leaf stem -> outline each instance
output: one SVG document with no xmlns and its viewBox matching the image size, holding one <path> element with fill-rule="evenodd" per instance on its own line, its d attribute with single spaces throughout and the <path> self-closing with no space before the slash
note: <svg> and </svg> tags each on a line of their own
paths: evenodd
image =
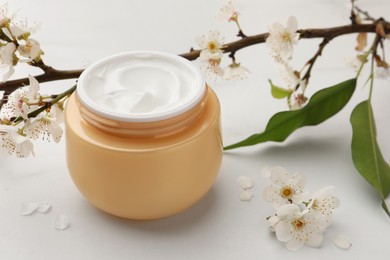
<svg viewBox="0 0 390 260">
<path fill-rule="evenodd" d="M 370 75 L 370 84 L 369 95 L 368 100 L 370 104 L 371 102 L 373 89 L 374 83 L 374 64 L 375 66 L 374 62 L 375 60 L 374 58 L 376 51 L 373 51 L 372 56 L 371 62 Z"/>
</svg>

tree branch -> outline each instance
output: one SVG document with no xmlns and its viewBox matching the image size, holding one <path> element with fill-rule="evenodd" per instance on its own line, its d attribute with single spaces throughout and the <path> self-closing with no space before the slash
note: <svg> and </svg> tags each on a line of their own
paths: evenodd
<svg viewBox="0 0 390 260">
<path fill-rule="evenodd" d="M 300 33 L 300 39 L 304 39 L 321 38 L 326 39 L 329 41 L 339 36 L 361 32 L 374 33 L 376 32 L 376 27 L 379 22 L 382 23 L 386 35 L 390 33 L 390 23 L 381 19 L 369 24 L 353 24 L 336 27 L 316 29 L 301 29 L 297 31 Z M 38 66 L 45 72 L 35 77 L 40 82 L 44 82 L 67 79 L 78 78 L 84 69 L 74 70 L 58 70 L 48 66 L 43 63 Z M 257 35 L 247 36 L 239 40 L 225 44 L 224 51 L 226 53 L 231 53 L 247 47 L 265 42 L 268 35 L 268 33 L 263 33 Z M 6 95 L 10 94 L 11 92 L 20 87 L 28 84 L 28 78 L 21 78 L 23 79 L 11 80 L 6 82 L 0 83 L 0 90 L 4 90 Z M 199 57 L 201 50 L 197 50 L 191 49 L 189 53 L 185 53 L 178 55 L 190 60 L 194 60 Z"/>
</svg>

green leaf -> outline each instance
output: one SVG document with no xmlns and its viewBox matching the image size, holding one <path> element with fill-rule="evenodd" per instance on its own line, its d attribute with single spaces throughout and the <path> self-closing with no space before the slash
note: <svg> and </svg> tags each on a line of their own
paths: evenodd
<svg viewBox="0 0 390 260">
<path fill-rule="evenodd" d="M 269 82 L 271 86 L 271 93 L 274 98 L 278 99 L 282 99 L 287 97 L 291 95 L 293 91 L 291 90 L 285 89 L 277 86 L 273 84 L 271 80 L 269 80 Z"/>
<path fill-rule="evenodd" d="M 293 132 L 300 127 L 319 124 L 331 117 L 342 109 L 347 104 L 355 89 L 356 83 L 356 79 L 351 79 L 321 90 L 314 94 L 306 106 L 301 109 L 293 111 L 286 111 L 275 114 L 269 121 L 264 132 L 263 133 L 255 134 L 242 141 L 224 148 L 226 150 L 232 149 L 240 147 L 253 145 L 269 141 L 282 142 Z"/>
<path fill-rule="evenodd" d="M 390 194 L 390 165 L 384 160 L 376 139 L 376 129 L 371 104 L 369 100 L 367 100 L 357 105 L 353 111 L 350 119 L 352 126 L 353 133 L 352 142 L 352 157 L 355 167 L 359 172 L 379 193 L 382 199 L 382 206 L 390 218 L 390 214 L 385 202 L 385 198 Z"/>
</svg>

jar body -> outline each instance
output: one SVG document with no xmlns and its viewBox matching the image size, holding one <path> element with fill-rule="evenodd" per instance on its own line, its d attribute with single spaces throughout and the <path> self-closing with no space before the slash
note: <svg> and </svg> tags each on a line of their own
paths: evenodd
<svg viewBox="0 0 390 260">
<path fill-rule="evenodd" d="M 191 206 L 207 193 L 213 184 L 220 168 L 223 150 L 220 125 L 220 111 L 218 99 L 211 89 L 207 88 L 203 112 L 184 129 L 173 134 L 150 136 L 122 136 L 104 132 L 85 121 L 81 114 L 74 94 L 69 100 L 65 110 L 66 140 L 66 152 L 68 168 L 72 178 L 78 189 L 92 204 L 104 211 L 117 216 L 132 219 L 156 219 L 177 213 Z"/>
</svg>

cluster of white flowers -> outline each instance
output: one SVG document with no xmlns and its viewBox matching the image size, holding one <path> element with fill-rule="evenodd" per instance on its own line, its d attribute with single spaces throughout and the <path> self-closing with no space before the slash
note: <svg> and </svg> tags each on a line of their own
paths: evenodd
<svg viewBox="0 0 390 260">
<path fill-rule="evenodd" d="M 223 57 L 223 41 L 220 37 L 220 33 L 218 30 L 210 31 L 207 37 L 203 35 L 196 38 L 196 43 L 201 49 L 199 59 L 205 64 L 204 68 L 210 78 L 222 78 L 226 80 L 241 80 L 246 78 L 249 73 L 248 69 L 240 64 L 233 61 L 231 64 L 224 68 L 220 65 Z"/>
<path fill-rule="evenodd" d="M 34 77 L 29 76 L 30 85 L 17 89 L 8 96 L 8 101 L 0 108 L 0 154 L 9 155 L 15 154 L 18 157 L 27 157 L 31 154 L 34 155 L 32 141 L 40 138 L 49 140 L 53 139 L 54 142 L 58 143 L 62 137 L 63 131 L 60 125 L 63 120 L 63 107 L 61 102 L 45 107 L 52 100 L 52 96 L 44 97 L 39 92 L 39 83 Z M 34 117 L 28 117 L 31 113 L 42 107 L 46 109 Z"/>
<path fill-rule="evenodd" d="M 293 55 L 294 47 L 297 43 L 299 39 L 298 26 L 298 20 L 293 16 L 291 16 L 285 25 L 278 22 L 272 24 L 269 28 L 269 34 L 266 40 L 266 45 L 270 50 L 271 55 L 280 66 L 281 74 L 286 86 L 285 92 L 291 92 L 291 94 L 299 90 L 302 92 L 287 96 L 289 100 L 289 106 L 291 110 L 299 109 L 306 104 L 307 98 L 303 95 L 306 87 L 306 81 L 300 78 L 300 73 L 294 70 L 290 63 Z M 290 98 L 294 100 L 291 102 Z"/>
<path fill-rule="evenodd" d="M 339 200 L 332 193 L 334 188 L 331 186 L 321 189 L 312 195 L 310 199 L 306 201 L 307 194 L 304 189 L 305 181 L 305 176 L 301 173 L 297 173 L 291 176 L 288 173 L 284 168 L 279 166 L 271 168 L 266 172 L 273 184 L 264 189 L 263 196 L 266 201 L 272 203 L 276 214 L 268 218 L 268 223 L 272 231 L 276 233 L 276 237 L 279 241 L 283 242 L 288 249 L 292 251 L 296 251 L 304 245 L 316 247 L 322 243 L 324 230 L 331 225 L 333 210 L 339 206 Z"/>
<path fill-rule="evenodd" d="M 299 33 L 297 33 L 298 27 L 298 21 L 294 16 L 290 16 L 287 21 L 286 26 L 278 22 L 273 23 L 269 28 L 269 35 L 266 40 L 266 45 L 270 48 L 271 54 L 277 62 L 281 63 L 285 63 L 291 59 L 293 54 L 294 46 L 298 42 L 299 38 Z"/>
<path fill-rule="evenodd" d="M 0 6 L 0 82 L 6 81 L 14 72 L 14 67 L 20 62 L 30 63 L 33 62 L 40 62 L 42 53 L 39 42 L 31 38 L 30 35 L 36 29 L 37 25 L 29 28 L 26 21 L 14 21 L 14 15 L 8 14 L 8 8 L 7 4 Z"/>
<path fill-rule="evenodd" d="M 236 8 L 235 6 L 235 2 L 231 0 L 229 0 L 226 5 L 222 6 L 221 8 L 218 12 L 216 16 L 216 17 L 218 20 L 231 22 L 232 21 L 237 22 L 238 20 L 239 13 Z"/>
<path fill-rule="evenodd" d="M 208 33 L 208 36 L 198 36 L 195 41 L 201 50 L 199 58 L 205 65 L 203 67 L 207 73 L 209 77 L 214 78 L 222 78 L 226 80 L 241 80 L 246 78 L 250 71 L 245 67 L 238 63 L 233 59 L 232 63 L 226 67 L 222 67 L 221 64 L 224 52 L 223 51 L 224 46 L 223 44 L 223 40 L 220 36 L 220 32 L 217 30 L 213 30 Z M 234 21 L 238 26 L 241 31 L 238 22 L 238 18 L 239 14 L 235 6 L 234 2 L 230 0 L 227 4 L 220 9 L 216 16 L 220 20 L 229 22 Z"/>
</svg>

